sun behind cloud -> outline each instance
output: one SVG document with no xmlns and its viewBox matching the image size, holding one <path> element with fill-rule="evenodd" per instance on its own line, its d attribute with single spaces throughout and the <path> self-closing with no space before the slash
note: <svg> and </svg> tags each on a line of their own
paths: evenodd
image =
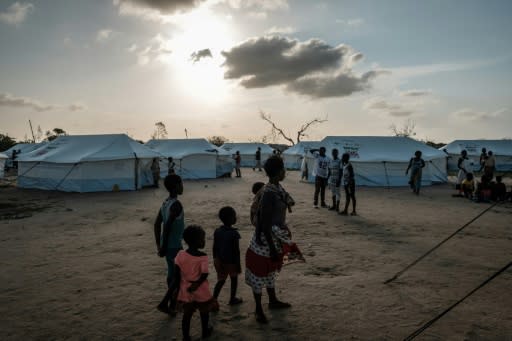
<svg viewBox="0 0 512 341">
<path fill-rule="evenodd" d="M 233 30 L 227 18 L 217 15 L 209 7 L 200 7 L 193 11 L 177 16 L 174 21 L 179 29 L 169 33 L 173 35 L 167 44 L 173 51 L 168 57 L 169 70 L 173 77 L 178 79 L 185 94 L 193 99 L 216 103 L 225 99 L 228 94 L 228 84 L 224 77 L 224 71 L 222 67 L 224 60 L 221 51 L 227 49 L 234 44 Z"/>
</svg>

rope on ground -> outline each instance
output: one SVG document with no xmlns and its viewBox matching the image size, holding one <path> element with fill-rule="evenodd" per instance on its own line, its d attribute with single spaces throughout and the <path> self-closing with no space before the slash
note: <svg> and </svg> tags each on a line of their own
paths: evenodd
<svg viewBox="0 0 512 341">
<path fill-rule="evenodd" d="M 396 279 L 409 269 L 416 264 L 435 250 L 458 233 L 475 221 L 487 212 L 493 208 L 501 202 L 496 202 L 488 207 L 480 213 L 475 217 L 458 229 L 446 238 L 440 242 L 428 251 L 413 262 L 400 271 L 396 273 L 393 277 L 385 281 L 384 284 L 388 284 Z"/>
<path fill-rule="evenodd" d="M 481 288 L 508 269 L 512 265 L 512 261 L 506 265 L 478 286 L 456 302 L 446 309 L 441 313 L 426 323 L 421 327 L 411 334 L 404 339 L 404 341 L 408 341 L 412 340 L 419 335 L 447 313 L 474 293 Z"/>
</svg>

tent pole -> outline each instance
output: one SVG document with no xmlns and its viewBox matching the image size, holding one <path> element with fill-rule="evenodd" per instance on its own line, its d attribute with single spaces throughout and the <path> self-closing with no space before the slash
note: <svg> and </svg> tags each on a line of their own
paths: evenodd
<svg viewBox="0 0 512 341">
<path fill-rule="evenodd" d="M 135 152 L 134 153 L 135 159 L 134 161 L 135 175 L 134 179 L 135 183 L 135 190 L 139 189 L 138 188 L 138 172 L 139 160 Z"/>
<path fill-rule="evenodd" d="M 384 168 L 385 172 L 387 187 L 387 189 L 390 189 L 390 185 L 388 175 L 386 164 L 386 161 L 383 161 Z"/>
</svg>

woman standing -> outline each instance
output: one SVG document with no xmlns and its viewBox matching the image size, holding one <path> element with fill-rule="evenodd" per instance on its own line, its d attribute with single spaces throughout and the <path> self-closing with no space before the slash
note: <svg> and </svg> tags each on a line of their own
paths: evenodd
<svg viewBox="0 0 512 341">
<path fill-rule="evenodd" d="M 259 191 L 263 191 L 257 214 L 258 220 L 255 231 L 246 254 L 246 260 L 245 281 L 252 289 L 256 306 L 256 320 L 261 323 L 267 323 L 268 321 L 263 311 L 261 301 L 263 287 L 266 287 L 269 298 L 268 309 L 277 309 L 290 308 L 290 304 L 278 300 L 276 296 L 275 284 L 277 273 L 282 268 L 283 260 L 282 248 L 279 236 L 284 232 L 289 234 L 286 222 L 286 213 L 290 199 L 289 195 L 279 183 L 285 178 L 285 170 L 283 161 L 278 155 L 269 157 L 263 166 L 270 181 Z"/>
<path fill-rule="evenodd" d="M 457 164 L 457 166 L 459 170 L 457 178 L 456 188 L 459 190 L 459 195 L 462 196 L 463 192 L 462 185 L 462 181 L 467 178 L 466 177 L 467 172 L 468 174 L 469 161 L 466 150 L 462 150 L 461 153 L 461 157 L 459 157 Z"/>
<path fill-rule="evenodd" d="M 415 194 L 419 195 L 421 185 L 422 175 L 422 170 L 425 166 L 425 162 L 421 157 L 423 153 L 419 150 L 415 152 L 415 157 L 411 158 L 408 166 L 405 173 L 408 174 L 409 169 L 412 169 L 409 184 Z"/>
</svg>

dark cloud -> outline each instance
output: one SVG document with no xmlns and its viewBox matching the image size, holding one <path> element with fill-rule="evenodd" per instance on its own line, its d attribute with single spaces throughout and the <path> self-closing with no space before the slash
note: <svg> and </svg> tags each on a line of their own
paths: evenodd
<svg viewBox="0 0 512 341">
<path fill-rule="evenodd" d="M 225 79 L 238 79 L 241 85 L 247 88 L 258 88 L 279 85 L 284 85 L 288 91 L 315 98 L 347 96 L 355 92 L 370 88 L 370 81 L 385 71 L 370 71 L 359 76 L 351 72 L 351 65 L 364 57 L 362 53 L 354 53 L 350 47 L 344 45 L 332 46 L 318 39 L 312 39 L 304 42 L 279 36 L 267 36 L 248 40 L 222 53 L 225 58 Z"/>
<path fill-rule="evenodd" d="M 210 49 L 202 49 L 191 54 L 190 58 L 194 63 L 200 61 L 200 59 L 208 57 L 212 58 L 212 55 Z"/>
<path fill-rule="evenodd" d="M 351 73 L 342 73 L 332 77 L 327 76 L 309 77 L 302 78 L 291 83 L 286 86 L 287 90 L 314 98 L 341 97 L 350 95 L 355 92 L 362 91 L 370 87 L 370 80 L 374 78 L 379 74 L 375 71 L 370 71 L 359 77 Z"/>
<path fill-rule="evenodd" d="M 149 8 L 157 11 L 163 14 L 173 14 L 179 12 L 187 11 L 192 9 L 200 5 L 200 4 L 206 0 L 113 0 L 115 5 L 124 6 L 129 6 L 143 8 Z"/>
<path fill-rule="evenodd" d="M 76 103 L 66 106 L 56 105 L 50 104 L 46 104 L 34 99 L 25 97 L 20 97 L 7 93 L 0 93 L 0 106 L 4 106 L 18 108 L 29 108 L 39 112 L 63 109 L 67 109 L 71 111 L 78 111 L 86 109 L 84 105 Z"/>
</svg>

